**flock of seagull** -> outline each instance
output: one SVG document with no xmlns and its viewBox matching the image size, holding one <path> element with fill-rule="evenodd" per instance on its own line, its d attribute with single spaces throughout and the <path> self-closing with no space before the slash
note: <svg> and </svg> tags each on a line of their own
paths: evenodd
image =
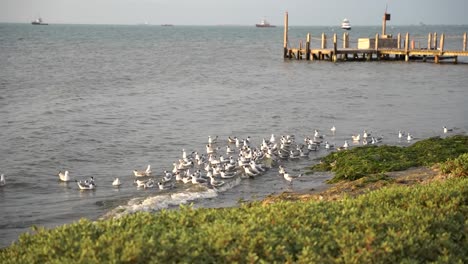
<svg viewBox="0 0 468 264">
<path fill-rule="evenodd" d="M 285 135 L 277 138 L 273 133 L 269 139 L 263 138 L 261 146 L 252 146 L 250 136 L 242 140 L 236 137 L 227 137 L 225 149 L 220 147 L 221 141 L 217 136 L 213 138 L 209 135 L 205 153 L 201 154 L 196 151 L 188 153 L 183 148 L 181 158 L 173 164 L 173 169 L 169 171 L 165 170 L 160 180 L 156 182 L 156 178 L 152 174 L 151 165 L 147 166 L 145 170 L 132 170 L 135 178 L 134 183 L 138 188 L 152 188 L 157 186 L 161 190 L 173 189 L 178 181 L 187 184 L 200 184 L 217 188 L 223 186 L 226 181 L 235 177 L 246 178 L 255 178 L 262 175 L 268 170 L 276 166 L 278 167 L 278 174 L 291 184 L 304 174 L 291 175 L 282 164 L 283 161 L 303 158 L 307 158 L 310 152 L 316 151 L 323 147 L 327 150 L 346 150 L 351 146 L 347 139 L 342 146 L 336 147 L 324 139 L 324 135 L 315 130 L 313 136 L 304 138 L 304 143 L 297 143 L 294 135 Z M 67 182 L 75 181 L 80 190 L 94 190 L 96 186 L 94 177 L 84 180 L 73 180 L 68 171 L 60 171 L 58 175 L 60 181 Z M 351 135 L 352 144 L 358 143 L 363 145 L 380 143 L 384 139 L 380 137 L 374 137 L 364 129 L 363 134 Z M 409 142 L 414 139 L 412 134 L 399 131 L 397 136 L 401 140 L 405 138 Z M 118 188 L 123 184 L 119 178 L 115 178 L 111 185 Z M 0 187 L 6 185 L 5 174 L 0 174 Z M 443 134 L 454 130 L 443 126 Z M 334 125 L 330 130 L 333 136 L 337 133 Z"/>
</svg>

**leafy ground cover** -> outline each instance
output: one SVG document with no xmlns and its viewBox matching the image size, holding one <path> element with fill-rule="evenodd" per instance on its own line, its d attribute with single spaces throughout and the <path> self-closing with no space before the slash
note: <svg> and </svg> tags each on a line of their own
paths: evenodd
<svg viewBox="0 0 468 264">
<path fill-rule="evenodd" d="M 420 141 L 408 147 L 389 146 L 385 145 L 381 146 L 367 146 L 357 147 L 349 150 L 333 152 L 322 159 L 320 163 L 310 167 L 307 173 L 311 174 L 316 171 L 332 171 L 335 175 L 330 181 L 331 183 L 343 180 L 355 180 L 371 174 L 382 173 L 404 170 L 412 167 L 425 166 L 430 166 L 434 164 L 456 158 L 460 155 L 468 152 L 468 136 L 460 135 L 443 139 L 439 137 L 435 137 Z"/>
<path fill-rule="evenodd" d="M 417 262 L 466 263 L 468 259 L 467 221 L 468 209 L 468 178 L 453 178 L 447 180 L 409 188 L 396 186 L 375 191 L 354 198 L 346 197 L 338 202 L 319 202 L 315 201 L 297 202 L 281 201 L 266 205 L 259 202 L 243 205 L 238 208 L 212 209 L 194 209 L 188 206 L 176 211 L 163 211 L 157 214 L 139 213 L 112 220 L 93 222 L 83 219 L 73 224 L 51 229 L 36 228 L 32 234 L 23 234 L 17 243 L 0 251 L 0 263 L 171 263 L 176 262 L 199 263 L 221 263 L 232 262 L 245 263 L 266 262 L 325 263 L 339 262 L 352 263 L 388 263 Z"/>
</svg>

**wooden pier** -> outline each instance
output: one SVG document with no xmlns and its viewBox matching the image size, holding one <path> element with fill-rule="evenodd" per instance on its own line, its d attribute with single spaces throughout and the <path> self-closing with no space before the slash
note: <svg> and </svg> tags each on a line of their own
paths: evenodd
<svg viewBox="0 0 468 264">
<path fill-rule="evenodd" d="M 286 11 L 284 25 L 284 59 L 311 60 L 323 60 L 335 62 L 340 61 L 351 61 L 362 60 L 366 61 L 377 60 L 402 60 L 406 61 L 419 60 L 426 61 L 430 60 L 439 63 L 443 60 L 452 60 L 457 64 L 459 56 L 463 56 L 468 57 L 467 44 L 467 35 L 466 31 L 462 36 L 451 36 L 452 39 L 460 39 L 459 44 L 462 47 L 458 50 L 445 48 L 446 35 L 442 33 L 438 39 L 438 33 L 429 33 L 427 37 L 427 44 L 422 46 L 419 40 L 416 45 L 415 39 L 411 39 L 409 33 L 406 33 L 403 39 L 400 32 L 395 39 L 392 35 L 386 35 L 386 22 L 389 18 L 389 14 L 385 13 L 383 20 L 382 35 L 376 34 L 374 38 L 359 38 L 355 47 L 350 47 L 350 38 L 347 32 L 343 33 L 339 46 L 337 33 L 333 34 L 331 47 L 327 46 L 328 38 L 323 32 L 319 38 L 315 38 L 320 44 L 318 48 L 311 48 L 311 42 L 312 38 L 310 32 L 306 37 L 305 46 L 300 42 L 298 48 L 292 48 L 288 46 L 288 14 Z"/>
</svg>

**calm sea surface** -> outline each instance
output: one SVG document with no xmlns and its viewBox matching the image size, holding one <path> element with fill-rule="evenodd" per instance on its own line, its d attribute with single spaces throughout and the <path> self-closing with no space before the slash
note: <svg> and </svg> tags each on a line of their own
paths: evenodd
<svg viewBox="0 0 468 264">
<path fill-rule="evenodd" d="M 156 179 L 160 179 L 164 170 L 172 170 L 172 164 L 182 158 L 182 151 L 205 153 L 208 136 L 218 136 L 218 146 L 224 151 L 227 137 L 250 138 L 253 146 L 259 146 L 263 138 L 294 134 L 298 143 L 318 129 L 328 141 L 340 145 L 365 129 L 374 135 L 383 137 L 383 144 L 408 145 L 406 141 L 398 141 L 398 130 L 410 132 L 418 139 L 441 135 L 443 125 L 454 129 L 453 133 L 466 134 L 468 130 L 468 64 L 448 64 L 389 62 L 351 62 L 345 63 L 284 61 L 282 57 L 283 28 L 230 27 L 226 26 L 196 27 L 54 25 L 38 26 L 15 24 L 0 24 L 0 173 L 5 174 L 7 185 L 0 188 L 0 248 L 8 245 L 33 225 L 50 227 L 75 221 L 83 217 L 94 219 L 139 211 L 155 211 L 165 208 L 176 208 L 183 203 L 194 203 L 195 207 L 237 206 L 239 200 L 257 200 L 269 194 L 288 190 L 307 191 L 322 185 L 329 175 L 317 174 L 303 177 L 291 186 L 279 176 L 276 167 L 254 180 L 230 180 L 219 190 L 179 183 L 174 190 L 162 191 L 158 189 L 138 189 L 134 184 L 133 169 L 143 169 L 150 163 Z M 436 31 L 447 34 L 446 47 L 461 47 L 461 35 L 468 30 L 468 26 L 443 26 L 425 27 L 392 27 L 391 34 L 410 32 L 421 46 L 427 45 L 427 33 Z M 340 29 L 327 27 L 290 27 L 290 44 L 295 46 L 310 32 L 313 37 L 322 34 L 342 33 Z M 98 187 L 93 191 L 80 191 L 75 182 L 59 183 L 57 173 L 68 169 L 73 179 L 79 180 L 94 176 Z M 299 173 L 328 151 L 321 149 L 306 159 L 282 162 L 290 172 Z M 353 27 L 350 39 L 374 36 L 380 27 Z M 116 176 L 124 183 L 120 189 L 112 188 L 111 183 Z M 334 125 L 338 130 L 333 137 L 329 129 Z M 314 38 L 312 46 L 319 43 Z"/>
</svg>

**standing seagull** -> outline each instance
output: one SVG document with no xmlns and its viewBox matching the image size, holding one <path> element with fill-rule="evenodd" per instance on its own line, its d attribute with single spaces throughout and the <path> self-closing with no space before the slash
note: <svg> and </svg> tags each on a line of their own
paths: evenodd
<svg viewBox="0 0 468 264">
<path fill-rule="evenodd" d="M 5 186 L 6 184 L 5 178 L 4 174 L 1 174 L 0 177 L 0 186 Z"/>
<path fill-rule="evenodd" d="M 443 131 L 446 135 L 446 133 L 454 131 L 452 130 L 454 129 L 449 129 L 445 126 L 443 127 Z"/>
<path fill-rule="evenodd" d="M 293 184 L 293 180 L 294 180 L 302 176 L 304 174 L 300 174 L 296 176 L 290 175 L 289 173 L 285 172 L 283 175 L 284 179 L 290 182 L 290 186 L 291 185 Z"/>
</svg>

